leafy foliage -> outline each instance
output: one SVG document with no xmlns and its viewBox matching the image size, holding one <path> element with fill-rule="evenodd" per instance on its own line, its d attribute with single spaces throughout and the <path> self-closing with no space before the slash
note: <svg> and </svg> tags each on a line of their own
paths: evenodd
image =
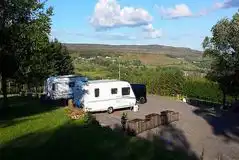
<svg viewBox="0 0 239 160">
<path fill-rule="evenodd" d="M 45 48 L 48 50 L 48 54 L 47 59 L 48 57 L 48 62 L 52 64 L 51 65 L 49 68 L 50 68 L 53 70 L 55 70 L 48 74 L 48 75 L 50 74 L 55 75 L 59 75 L 72 74 L 74 70 L 74 66 L 73 65 L 71 55 L 70 57 L 69 52 L 65 46 L 64 46 L 56 40 L 54 40 L 54 41 L 50 43 L 48 48 Z"/>
<path fill-rule="evenodd" d="M 41 48 L 47 42 L 50 31 L 50 18 L 52 14 L 52 7 L 45 9 L 44 4 L 39 1 L 33 0 L 24 1 L 20 0 L 8 1 L 9 0 L 4 0 L 0 2 L 0 56 L 0 72 L 2 80 L 2 89 L 4 97 L 4 102 L 7 107 L 7 94 L 6 85 L 7 79 L 13 76 L 18 69 L 23 57 L 29 61 L 32 59 L 28 56 L 35 52 L 38 52 Z"/>
<path fill-rule="evenodd" d="M 212 37 L 205 37 L 203 44 L 203 48 L 205 49 L 204 54 L 205 56 L 209 56 L 213 58 L 213 61 L 211 65 L 211 69 L 208 73 L 207 78 L 214 81 L 219 83 L 220 88 L 223 92 L 224 96 L 223 97 L 223 103 L 225 103 L 226 94 L 235 95 L 237 96 L 239 92 L 238 88 L 239 84 L 239 28 L 239 12 L 237 12 L 231 20 L 226 18 L 221 20 L 215 25 L 211 28 L 212 33 Z"/>
<path fill-rule="evenodd" d="M 77 73 L 81 73 L 91 79 L 104 79 L 109 78 L 118 79 L 119 62 L 120 63 L 121 79 L 128 81 L 131 83 L 141 83 L 146 84 L 147 88 L 147 92 L 151 94 L 155 94 L 165 96 L 176 96 L 177 94 L 186 96 L 192 98 L 198 98 L 203 100 L 207 100 L 215 102 L 221 102 L 222 95 L 217 83 L 211 81 L 199 76 L 193 75 L 186 77 L 182 71 L 175 67 L 163 67 L 153 68 L 149 66 L 144 65 L 141 63 L 135 66 L 134 61 L 128 60 L 111 59 L 97 58 L 93 59 L 94 56 L 87 59 L 79 59 L 75 61 L 76 71 Z M 104 62 L 107 61 L 107 63 Z"/>
<path fill-rule="evenodd" d="M 6 62 L 11 60 L 6 57 L 11 57 L 15 63 L 19 64 L 22 59 L 22 56 L 30 56 L 32 52 L 38 51 L 48 40 L 48 36 L 50 32 L 50 17 L 52 14 L 52 8 L 44 9 L 44 4 L 38 2 L 34 0 L 26 1 L 14 0 L 16 1 L 7 1 L 5 0 L 1 2 L 1 17 L 0 38 L 1 36 L 0 45 L 0 54 L 1 62 Z M 2 75 L 9 77 L 13 75 L 17 68 L 18 67 L 13 68 L 10 63 L 10 65 L 2 65 L 0 69 Z"/>
<path fill-rule="evenodd" d="M 197 77 L 190 77 L 186 78 L 184 83 L 183 90 L 182 94 L 190 98 L 195 98 L 203 100 L 206 100 L 214 102 L 220 102 L 222 97 L 222 95 L 219 87 L 217 83 L 213 82 L 203 78 Z"/>
<path fill-rule="evenodd" d="M 18 72 L 15 74 L 15 78 L 19 83 L 23 83 L 27 81 L 28 84 L 33 84 L 38 85 L 42 83 L 44 79 L 51 75 L 60 75 L 69 74 L 73 73 L 73 67 L 72 60 L 67 49 L 63 46 L 57 40 L 53 40 L 55 41 L 49 42 L 45 45 L 43 49 L 38 52 L 34 52 L 31 56 L 29 56 L 30 60 L 28 60 L 26 56 L 25 59 L 22 59 L 19 68 Z"/>
<path fill-rule="evenodd" d="M 23 0 L 16 0 L 12 1 L 4 0 L 0 2 L 0 41 L 0 71 L 2 82 L 2 90 L 4 97 L 4 102 L 7 102 L 7 79 L 11 78 L 15 80 L 19 83 L 24 83 L 30 85 L 30 84 L 39 85 L 44 79 L 50 75 L 57 75 L 73 73 L 73 69 L 72 60 L 67 49 L 56 40 L 50 42 L 49 37 L 51 26 L 51 17 L 53 13 L 53 7 L 45 8 L 44 2 L 33 0 L 21 1 Z"/>
</svg>

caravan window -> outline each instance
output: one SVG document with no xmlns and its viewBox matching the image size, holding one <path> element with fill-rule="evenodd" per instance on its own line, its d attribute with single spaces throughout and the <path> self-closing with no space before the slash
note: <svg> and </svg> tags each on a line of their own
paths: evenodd
<svg viewBox="0 0 239 160">
<path fill-rule="evenodd" d="M 98 88 L 96 89 L 95 90 L 95 97 L 99 97 L 99 88 Z"/>
<path fill-rule="evenodd" d="M 117 88 L 112 88 L 111 90 L 111 94 L 117 94 Z"/>
<path fill-rule="evenodd" d="M 122 93 L 123 97 L 125 95 L 130 95 L 130 87 L 125 87 L 123 88 L 122 89 Z"/>
<path fill-rule="evenodd" d="M 75 82 L 70 82 L 69 85 L 70 88 L 73 88 L 75 86 Z"/>
</svg>

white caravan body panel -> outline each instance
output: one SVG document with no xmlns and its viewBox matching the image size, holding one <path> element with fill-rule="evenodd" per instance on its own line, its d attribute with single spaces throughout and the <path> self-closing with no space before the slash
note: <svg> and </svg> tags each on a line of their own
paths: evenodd
<svg viewBox="0 0 239 160">
<path fill-rule="evenodd" d="M 94 81 L 88 81 L 87 83 L 77 82 L 76 81 L 76 85 L 74 93 L 74 103 L 78 105 L 76 106 L 83 107 L 85 111 L 94 112 L 102 111 L 106 111 L 110 106 L 114 109 L 118 109 L 131 107 L 135 106 L 136 102 L 136 99 L 133 91 L 130 84 L 129 83 L 125 81 L 113 80 L 96 80 Z"/>
<path fill-rule="evenodd" d="M 88 80 L 84 77 L 71 75 L 65 75 L 67 76 L 62 76 L 50 77 L 45 81 L 44 88 L 44 92 L 48 98 L 55 100 L 60 99 L 68 99 L 73 97 L 73 93 L 75 85 L 75 81 L 86 81 Z"/>
</svg>

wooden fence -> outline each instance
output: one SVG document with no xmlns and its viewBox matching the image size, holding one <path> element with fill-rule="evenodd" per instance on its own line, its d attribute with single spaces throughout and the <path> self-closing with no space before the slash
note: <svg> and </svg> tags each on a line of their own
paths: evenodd
<svg viewBox="0 0 239 160">
<path fill-rule="evenodd" d="M 10 81 L 8 81 L 7 84 L 7 93 L 10 94 L 27 94 L 27 92 L 38 93 L 42 93 L 43 91 L 43 86 L 34 86 L 32 85 L 31 87 L 27 87 L 27 84 L 20 84 Z M 2 95 L 2 89 L 1 91 L 2 87 L 1 89 L 2 86 L 0 81 L 0 95 Z"/>
<path fill-rule="evenodd" d="M 155 114 L 157 113 L 150 114 L 145 116 L 145 119 L 134 119 L 127 122 L 126 127 L 127 132 L 132 135 L 136 135 L 145 131 L 148 130 L 155 128 L 161 125 L 166 125 L 172 122 L 180 120 L 179 119 L 179 113 L 177 112 L 167 110 L 162 112 L 160 113 L 162 114 Z"/>
</svg>

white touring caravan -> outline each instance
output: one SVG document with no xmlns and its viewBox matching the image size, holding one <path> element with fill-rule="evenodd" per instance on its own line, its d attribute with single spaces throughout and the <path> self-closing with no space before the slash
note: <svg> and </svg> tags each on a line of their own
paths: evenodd
<svg viewBox="0 0 239 160">
<path fill-rule="evenodd" d="M 89 80 L 85 77 L 83 77 L 75 75 L 65 75 L 63 76 L 49 77 L 44 83 L 44 91 L 43 95 L 45 96 L 45 99 L 57 100 L 60 99 L 66 99 L 73 98 L 73 89 L 75 86 L 75 81 L 85 81 Z"/>
<path fill-rule="evenodd" d="M 108 113 L 112 113 L 115 109 L 120 109 L 125 108 L 134 107 L 137 105 L 135 96 L 130 84 L 129 83 L 125 81 L 113 80 L 96 80 L 92 81 L 85 82 L 81 81 L 76 81 L 76 86 L 74 89 L 74 97 L 73 101 L 76 106 L 85 109 L 83 110 L 89 112 L 108 111 Z"/>
</svg>

